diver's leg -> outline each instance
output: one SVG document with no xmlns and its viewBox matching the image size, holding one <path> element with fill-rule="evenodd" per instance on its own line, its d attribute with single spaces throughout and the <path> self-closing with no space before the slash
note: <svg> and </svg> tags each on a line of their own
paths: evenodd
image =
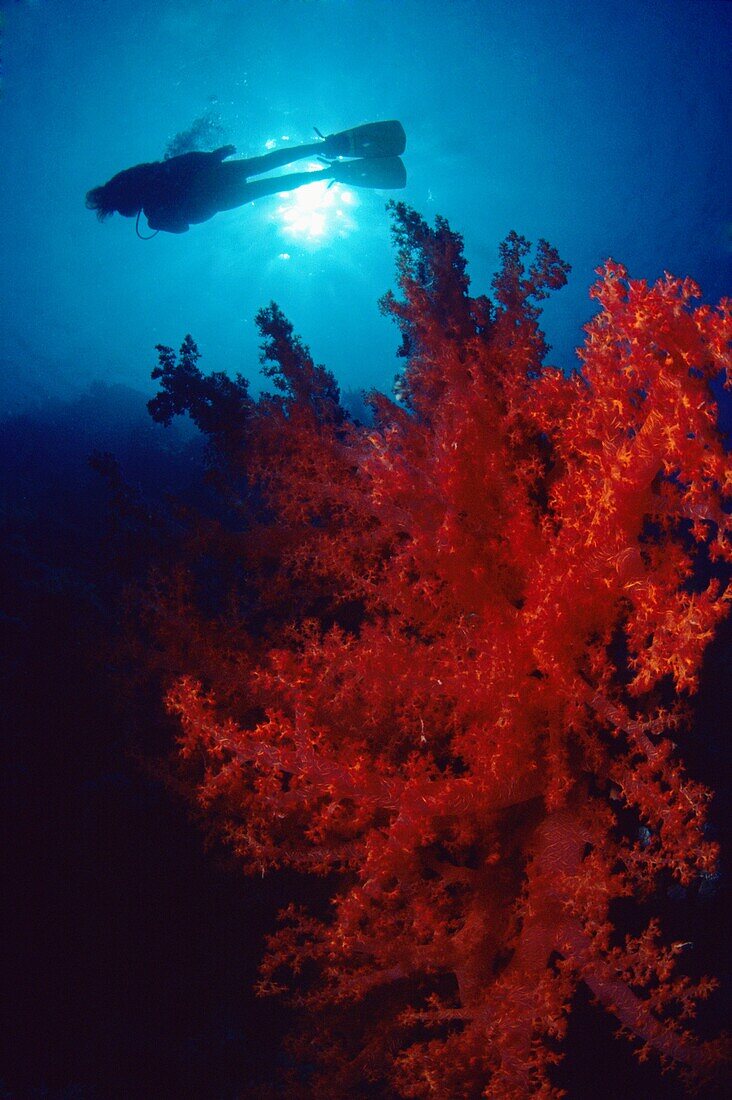
<svg viewBox="0 0 732 1100">
<path fill-rule="evenodd" d="M 248 176 L 258 175 L 310 156 L 314 157 L 324 152 L 325 141 L 281 148 L 261 156 L 233 162 L 243 166 Z"/>
<path fill-rule="evenodd" d="M 220 180 L 215 201 L 217 210 L 221 211 L 233 209 L 264 196 L 292 190 L 319 180 L 330 180 L 334 174 L 328 167 L 318 171 L 293 173 L 259 180 L 248 180 L 242 177 L 237 178 L 238 173 L 224 173 L 224 169 L 233 169 L 246 162 L 230 162 L 220 166 Z M 225 175 L 230 178 L 224 180 Z"/>
</svg>

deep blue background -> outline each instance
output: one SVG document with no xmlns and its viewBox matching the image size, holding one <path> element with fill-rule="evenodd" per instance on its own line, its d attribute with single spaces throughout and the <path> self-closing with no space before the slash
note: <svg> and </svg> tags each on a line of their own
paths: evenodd
<svg viewBox="0 0 732 1100">
<path fill-rule="evenodd" d="M 0 302 L 0 368 L 13 379 L 4 392 L 62 391 L 99 377 L 146 388 L 155 341 L 177 345 L 188 330 L 196 337 L 210 367 L 257 375 L 255 311 L 275 298 L 313 351 L 348 388 L 392 385 L 396 335 L 375 304 L 392 281 L 393 265 L 383 194 L 361 191 L 344 219 L 331 217 L 320 239 L 288 234 L 276 197 L 220 216 L 180 237 L 162 234 L 146 244 L 136 238 L 132 222 L 116 216 L 101 227 L 84 207 L 85 192 L 131 164 L 161 158 L 170 138 L 206 114 L 243 157 L 263 153 L 266 141 L 310 141 L 314 125 L 326 132 L 376 119 L 399 117 L 407 130 L 408 187 L 398 194 L 427 217 L 440 212 L 464 235 L 475 292 L 485 291 L 497 264 L 497 244 L 512 228 L 533 240 L 545 236 L 574 267 L 570 283 L 546 308 L 553 362 L 571 368 L 582 325 L 593 312 L 586 294 L 596 266 L 609 256 L 626 264 L 635 277 L 655 278 L 665 270 L 696 279 L 711 301 L 732 286 L 730 55 L 732 44 L 732 5 L 710 0 L 615 0 L 611 3 L 558 0 L 252 0 L 211 4 L 198 0 L 42 0 L 6 3 L 3 57 L 0 254 L 5 257 L 6 284 Z M 333 210 L 344 208 L 338 187 Z"/>
<path fill-rule="evenodd" d="M 397 116 L 407 129 L 408 187 L 398 194 L 429 219 L 439 212 L 463 235 L 475 293 L 486 291 L 497 264 L 499 242 L 511 230 L 548 239 L 573 266 L 570 283 L 545 306 L 551 361 L 569 370 L 593 307 L 586 294 L 596 266 L 611 255 L 638 277 L 693 276 L 711 302 L 732 288 L 730 73 L 732 4 L 707 0 L 575 0 L 254 0 L 212 3 L 166 0 L 0 0 L 2 75 L 0 106 L 0 251 L 4 274 L 0 305 L 0 699 L 2 703 L 0 949 L 0 1098 L 68 1100 L 261 1097 L 276 1064 L 285 1013 L 250 996 L 265 931 L 297 886 L 288 880 L 248 882 L 204 848 L 181 803 L 140 762 L 167 750 L 175 733 L 162 714 L 154 683 L 119 692 L 126 670 L 114 654 L 120 582 L 145 571 L 145 547 L 107 511 L 107 490 L 86 462 L 92 450 L 110 450 L 153 510 L 166 492 L 196 494 L 201 448 L 192 434 L 151 425 L 145 409 L 157 341 L 175 345 L 190 331 L 201 346 L 204 369 L 240 370 L 259 385 L 254 313 L 273 298 L 346 389 L 391 388 L 399 336 L 377 310 L 377 298 L 394 282 L 386 194 L 333 189 L 318 232 L 292 232 L 290 200 L 266 199 L 175 236 L 138 241 L 132 221 L 116 217 L 101 225 L 84 206 L 85 192 L 128 165 L 161 157 L 173 137 L 205 117 L 215 144 L 232 141 L 243 156 L 362 122 Z M 610 1020 L 584 1007 L 573 1016 L 564 1079 L 571 1100 L 681 1100 L 682 1088 L 633 1062 L 626 1045 L 609 1042 Z M 684 750 L 692 774 L 723 790 L 729 740 L 730 624 L 706 659 L 696 738 Z M 669 900 L 668 921 L 695 945 L 700 965 L 723 975 L 730 956 L 722 893 Z M 729 818 L 723 796 L 712 811 L 717 831 Z M 713 1029 L 725 1011 L 717 999 L 706 1022 Z"/>
</svg>

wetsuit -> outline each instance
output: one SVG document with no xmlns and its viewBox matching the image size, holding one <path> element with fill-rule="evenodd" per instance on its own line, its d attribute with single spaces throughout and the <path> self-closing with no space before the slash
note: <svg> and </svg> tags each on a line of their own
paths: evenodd
<svg viewBox="0 0 732 1100">
<path fill-rule="evenodd" d="M 264 180 L 253 180 L 249 178 L 308 156 L 327 154 L 326 142 L 320 141 L 312 144 L 284 148 L 259 157 L 233 161 L 226 161 L 235 151 L 233 146 L 224 146 L 212 152 L 190 152 L 155 164 L 142 208 L 151 229 L 177 233 L 186 232 L 191 224 L 206 221 L 220 211 L 232 209 L 265 195 L 291 190 L 321 178 L 330 178 L 331 174 L 326 167 L 322 171 L 294 173 Z"/>
</svg>

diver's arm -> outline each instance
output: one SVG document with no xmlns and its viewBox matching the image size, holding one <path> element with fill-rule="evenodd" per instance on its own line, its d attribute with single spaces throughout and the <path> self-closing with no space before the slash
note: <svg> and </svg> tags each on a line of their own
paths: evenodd
<svg viewBox="0 0 732 1100">
<path fill-rule="evenodd" d="M 148 223 L 152 229 L 156 229 L 178 235 L 182 234 L 189 231 L 190 225 L 184 222 L 176 223 L 169 223 L 159 226 L 151 225 Z"/>
<path fill-rule="evenodd" d="M 176 217 L 173 213 L 163 210 L 156 211 L 154 208 L 144 209 L 144 211 L 149 228 L 153 230 L 181 234 L 188 231 L 190 227 L 188 220 L 180 216 Z"/>
</svg>

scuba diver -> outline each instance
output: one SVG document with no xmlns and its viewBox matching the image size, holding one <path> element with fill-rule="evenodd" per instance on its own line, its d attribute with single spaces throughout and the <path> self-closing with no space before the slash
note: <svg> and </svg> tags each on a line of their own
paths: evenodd
<svg viewBox="0 0 732 1100">
<path fill-rule="evenodd" d="M 139 217 L 144 212 L 151 230 L 180 234 L 187 231 L 191 224 L 204 222 L 219 212 L 232 209 L 266 195 L 292 190 L 315 181 L 325 179 L 355 187 L 400 188 L 406 185 L 406 170 L 400 156 L 406 146 L 405 132 L 398 120 L 366 124 L 325 137 L 316 129 L 319 138 L 317 142 L 277 150 L 261 156 L 233 161 L 228 160 L 236 151 L 234 145 L 225 145 L 211 152 L 188 152 L 162 161 L 140 164 L 120 172 L 106 183 L 89 191 L 85 203 L 102 220 L 114 213 L 137 218 L 136 227 L 139 236 Z M 301 159 L 316 156 L 325 164 L 321 170 L 300 172 L 254 180 L 250 178 Z"/>
</svg>

